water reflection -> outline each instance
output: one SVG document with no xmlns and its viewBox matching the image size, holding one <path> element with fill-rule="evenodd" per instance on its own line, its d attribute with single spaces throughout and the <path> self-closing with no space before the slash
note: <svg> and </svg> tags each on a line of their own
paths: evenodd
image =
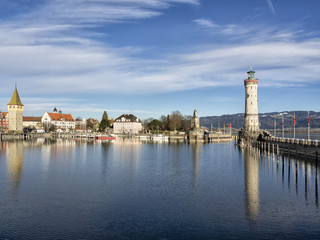
<svg viewBox="0 0 320 240">
<path fill-rule="evenodd" d="M 289 193 L 294 192 L 297 197 L 302 196 L 306 203 L 314 202 L 317 208 L 319 207 L 318 188 L 318 179 L 319 171 L 318 164 L 315 160 L 297 159 L 293 156 L 287 156 L 274 154 L 267 152 L 263 152 L 253 149 L 245 149 L 243 150 L 245 165 L 246 193 L 247 199 L 247 210 L 249 218 L 256 218 L 259 208 L 259 175 L 266 173 L 270 176 L 271 174 L 278 184 L 280 179 L 283 188 L 287 188 Z"/>
<path fill-rule="evenodd" d="M 5 157 L 7 153 L 8 145 L 7 147 L 7 142 L 4 142 L 0 141 L 0 160 L 5 159 Z"/>
<path fill-rule="evenodd" d="M 141 158 L 142 142 L 137 138 L 132 138 L 125 137 L 121 138 L 117 138 L 115 142 L 114 143 L 114 156 L 113 156 L 116 161 L 114 162 L 120 166 L 118 167 L 126 167 L 128 166 L 133 169 L 138 169 Z"/>
<path fill-rule="evenodd" d="M 253 238 L 274 239 L 285 231 L 288 237 L 295 236 L 297 227 L 303 233 L 313 230 L 314 235 L 318 233 L 319 213 L 314 204 L 318 207 L 318 166 L 313 162 L 306 161 L 259 152 L 253 149 L 233 150 L 231 144 L 180 144 L 176 143 L 160 144 L 145 143 L 133 138 L 118 139 L 114 142 L 107 142 L 68 140 L 47 140 L 0 143 L 0 165 L 6 167 L 0 168 L 0 190 L 6 194 L 11 187 L 20 192 L 16 197 L 0 198 L 0 209 L 1 237 L 11 239 L 28 234 L 30 239 L 75 239 L 82 238 L 89 239 L 120 238 L 135 239 L 186 239 L 239 238 L 244 239 Z M 30 229 L 35 226 L 34 231 L 30 233 Z"/>
<path fill-rule="evenodd" d="M 9 155 L 8 160 L 8 170 L 11 182 L 12 189 L 16 192 L 18 190 L 22 176 L 23 171 L 24 159 L 24 149 L 23 142 L 18 141 L 16 142 L 7 142 Z"/>
<path fill-rule="evenodd" d="M 245 149 L 244 152 L 245 177 L 245 179 L 246 199 L 247 207 L 247 217 L 250 219 L 255 220 L 257 217 L 259 213 L 259 157 L 258 152 L 251 149 Z"/>
<path fill-rule="evenodd" d="M 192 143 L 191 146 L 192 155 L 193 167 L 193 187 L 195 187 L 195 189 L 198 185 L 199 166 L 200 162 L 200 150 L 203 146 L 203 144 L 199 143 Z"/>
</svg>

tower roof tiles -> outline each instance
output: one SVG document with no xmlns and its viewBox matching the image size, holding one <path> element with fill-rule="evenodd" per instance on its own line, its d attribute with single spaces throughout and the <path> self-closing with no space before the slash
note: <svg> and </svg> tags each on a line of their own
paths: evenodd
<svg viewBox="0 0 320 240">
<path fill-rule="evenodd" d="M 7 105 L 16 105 L 23 106 L 23 104 L 21 102 L 18 92 L 16 86 L 14 92 L 10 101 Z"/>
</svg>

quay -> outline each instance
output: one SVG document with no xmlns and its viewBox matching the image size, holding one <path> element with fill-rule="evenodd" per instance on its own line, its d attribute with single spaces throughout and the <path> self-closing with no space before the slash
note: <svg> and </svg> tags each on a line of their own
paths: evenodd
<svg viewBox="0 0 320 240">
<path fill-rule="evenodd" d="M 270 136 L 266 136 L 261 138 L 261 140 L 254 143 L 256 146 L 264 151 L 272 152 L 278 155 L 282 154 L 286 154 L 289 156 L 302 157 L 310 159 L 314 159 L 318 161 L 320 151 L 319 140 L 294 139 L 288 138 L 283 138 Z"/>
<path fill-rule="evenodd" d="M 245 131 L 239 131 L 239 137 L 237 137 L 235 143 L 243 147 L 253 147 L 265 152 L 268 152 L 279 155 L 286 155 L 290 157 L 292 156 L 297 158 L 300 157 L 307 159 L 314 159 L 318 162 L 320 151 L 320 145 L 318 140 L 314 140 L 298 139 L 289 138 L 273 137 L 270 133 L 266 131 L 262 131 L 258 133 L 247 132 Z"/>
<path fill-rule="evenodd" d="M 164 142 L 183 142 L 188 143 L 192 142 L 209 143 L 229 142 L 234 140 L 234 138 L 231 134 L 215 133 L 204 132 L 202 133 L 193 134 L 188 133 L 166 134 L 162 135 L 162 134 L 118 134 L 115 136 L 123 138 L 138 138 L 141 140 L 157 142 L 163 141 Z M 70 133 L 62 132 L 54 132 L 50 133 L 10 133 L 12 134 L 4 133 L 0 134 L 0 141 L 21 140 L 28 140 L 40 138 L 66 139 L 79 139 L 94 140 L 97 133 L 80 133 L 68 132 Z"/>
<path fill-rule="evenodd" d="M 50 134 L 46 133 L 11 133 L 13 134 L 5 133 L 0 133 L 0 141 L 15 140 L 26 140 L 40 138 L 47 138 L 51 135 Z"/>
</svg>

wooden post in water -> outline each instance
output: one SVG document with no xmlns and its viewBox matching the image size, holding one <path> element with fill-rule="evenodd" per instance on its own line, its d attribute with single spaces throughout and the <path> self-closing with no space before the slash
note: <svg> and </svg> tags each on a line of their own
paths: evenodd
<svg viewBox="0 0 320 240">
<path fill-rule="evenodd" d="M 272 152 L 274 155 L 274 144 L 272 144 Z"/>
</svg>

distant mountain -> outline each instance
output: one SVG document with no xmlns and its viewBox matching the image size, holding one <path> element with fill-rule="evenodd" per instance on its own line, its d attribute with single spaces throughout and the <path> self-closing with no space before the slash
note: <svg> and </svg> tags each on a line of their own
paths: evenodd
<svg viewBox="0 0 320 240">
<path fill-rule="evenodd" d="M 284 124 L 285 128 L 293 128 L 293 117 L 295 113 L 296 124 L 296 128 L 304 128 L 308 126 L 308 111 L 286 111 L 284 112 L 277 112 L 265 113 L 259 114 L 259 120 L 261 125 L 261 129 L 274 129 L 274 121 L 276 118 L 276 125 L 278 129 L 282 127 L 282 115 L 284 119 Z M 210 128 L 212 123 L 213 128 L 217 128 L 220 123 L 220 128 L 226 127 L 231 123 L 233 128 L 239 128 L 237 129 L 243 128 L 244 120 L 244 113 L 238 113 L 240 114 L 235 114 L 218 116 L 214 116 L 200 117 L 200 122 L 201 126 L 204 126 Z M 320 128 L 320 112 L 309 111 L 309 115 L 311 118 L 311 128 Z"/>
</svg>

